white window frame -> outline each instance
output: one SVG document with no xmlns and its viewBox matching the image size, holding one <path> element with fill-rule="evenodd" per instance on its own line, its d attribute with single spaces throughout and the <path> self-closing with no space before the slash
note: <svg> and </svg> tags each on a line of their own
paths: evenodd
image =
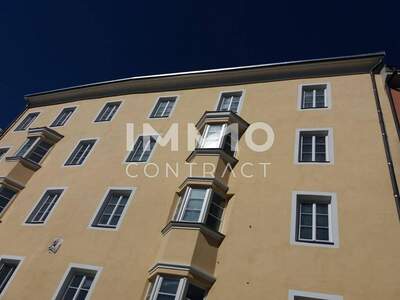
<svg viewBox="0 0 400 300">
<path fill-rule="evenodd" d="M 31 111 L 27 113 L 22 120 L 19 121 L 16 125 L 14 129 L 14 132 L 24 132 L 28 130 L 32 125 L 39 117 L 41 115 L 41 111 Z M 31 114 L 36 114 L 37 112 L 37 115 L 28 125 L 25 129 L 21 129 L 19 130 L 17 129 L 22 122 Z"/>
<path fill-rule="evenodd" d="M 111 101 L 107 101 L 101 108 L 96 115 L 96 116 L 92 122 L 92 123 L 96 124 L 103 123 L 108 123 L 112 122 L 115 117 L 120 110 L 124 102 L 123 100 L 113 100 Z M 103 110 L 104 109 L 105 109 L 108 104 L 117 103 L 119 102 L 119 105 L 112 116 L 110 120 L 98 121 L 96 121 L 100 115 Z"/>
<path fill-rule="evenodd" d="M 5 255 L 1 255 L 0 258 L 0 262 L 3 260 L 14 261 L 18 261 L 18 265 L 16 267 L 13 273 L 9 279 L 8 280 L 1 293 L 0 294 L 0 300 L 5 295 L 11 283 L 14 279 L 25 258 L 26 257 L 19 256 Z"/>
<path fill-rule="evenodd" d="M 223 147 L 224 137 L 225 132 L 227 127 L 227 124 L 223 123 L 214 123 L 209 124 L 206 124 L 206 125 L 203 131 L 198 148 L 205 149 L 212 149 L 221 148 Z M 206 143 L 206 138 L 210 128 L 210 126 L 222 126 L 219 138 L 219 142 L 218 147 L 214 148 L 204 148 L 204 144 Z"/>
<path fill-rule="evenodd" d="M 95 148 L 98 143 L 100 139 L 101 138 L 95 137 L 91 137 L 93 138 L 88 137 L 90 138 L 86 138 L 78 140 L 77 142 L 72 149 L 72 150 L 68 156 L 67 157 L 62 166 L 62 167 L 69 168 L 80 167 L 84 165 L 88 159 L 90 155 L 94 152 Z M 66 164 L 70 157 L 73 153 L 79 144 L 83 141 L 87 141 L 88 140 L 93 140 L 95 141 L 90 151 L 82 162 L 81 164 L 75 165 L 66 165 Z"/>
<path fill-rule="evenodd" d="M 47 140 L 40 137 L 27 137 L 23 144 L 21 145 L 15 153 L 15 157 L 21 157 L 26 159 L 30 161 L 31 163 L 41 165 L 50 152 L 53 148 L 55 144 Z M 43 141 L 51 145 L 50 147 L 45 154 L 41 159 L 39 162 L 35 162 L 27 158 L 31 153 L 37 146 L 41 141 Z M 27 149 L 23 155 L 19 156 L 17 156 L 18 152 L 23 148 L 30 138 L 34 138 L 35 140 L 31 146 Z"/>
<path fill-rule="evenodd" d="M 27 215 L 22 225 L 27 226 L 43 226 L 47 224 L 48 220 L 49 220 L 56 209 L 58 205 L 66 191 L 68 187 L 47 187 L 36 202 Z M 53 190 L 61 190 L 61 193 L 56 202 L 50 211 L 43 223 L 28 223 L 28 221 L 30 217 L 33 213 L 36 208 L 39 204 L 42 199 L 46 194 L 47 192 Z"/>
<path fill-rule="evenodd" d="M 91 272 L 95 273 L 93 281 L 87 295 L 85 300 L 89 300 L 91 297 L 101 273 L 103 268 L 98 266 L 89 265 L 73 263 L 70 263 L 62 278 L 59 283 L 57 288 L 52 298 L 52 300 L 57 300 L 61 299 L 57 296 L 63 296 L 58 294 L 62 291 L 67 283 L 66 280 L 68 276 L 72 270 L 75 270 L 79 272 Z"/>
<path fill-rule="evenodd" d="M 165 277 L 169 278 L 173 277 L 180 280 L 179 281 L 179 282 L 176 294 L 174 300 L 184 300 L 186 299 L 186 295 L 190 284 L 191 284 L 189 280 L 185 277 L 177 276 L 169 275 L 171 276 L 165 275 L 167 276 L 157 275 L 154 281 L 154 284 L 149 286 L 150 292 L 149 290 L 150 294 L 146 296 L 146 299 L 151 300 L 156 300 L 159 294 L 162 282 L 163 281 Z M 205 294 L 207 294 L 207 290 L 203 289 L 204 288 L 198 287 L 205 291 Z M 207 296 L 205 295 L 204 300 Z"/>
<path fill-rule="evenodd" d="M 330 82 L 321 82 L 319 83 L 307 83 L 299 84 L 298 87 L 297 108 L 301 111 L 306 111 L 311 110 L 309 111 L 318 110 L 327 110 L 331 109 L 332 103 L 332 98 L 331 94 L 332 94 L 331 90 L 331 86 Z M 326 86 L 325 93 L 325 106 L 327 107 L 320 108 L 316 107 L 308 108 L 302 108 L 303 94 L 303 88 L 307 87 L 318 86 L 322 86 L 320 85 L 324 85 Z M 314 97 L 314 107 L 315 105 L 315 95 Z"/>
<path fill-rule="evenodd" d="M 0 146 L 0 150 L 5 149 L 6 149 L 6 150 L 3 155 L 4 156 L 0 157 L 0 161 L 4 160 L 7 155 L 7 153 L 8 153 L 10 152 L 12 147 L 10 146 Z"/>
<path fill-rule="evenodd" d="M 339 236 L 338 213 L 337 200 L 336 193 L 330 192 L 299 191 L 294 191 L 292 194 L 291 220 L 290 241 L 290 245 L 295 245 L 317 247 L 335 248 L 339 248 Z M 297 228 L 298 210 L 298 196 L 317 196 L 330 197 L 329 225 L 330 237 L 330 241 L 322 241 L 300 240 L 297 237 L 298 232 Z"/>
<path fill-rule="evenodd" d="M 133 201 L 135 193 L 137 188 L 135 187 L 127 187 L 111 186 L 113 187 L 108 187 L 106 191 L 98 205 L 88 225 L 89 230 L 90 229 L 108 231 L 115 231 L 119 230 L 120 227 L 132 201 Z M 130 191 L 130 195 L 125 206 L 116 226 L 114 227 L 102 227 L 94 226 L 94 223 L 101 209 L 109 194 L 109 193 L 114 190 L 125 191 Z"/>
<path fill-rule="evenodd" d="M 216 193 L 211 187 L 196 187 L 188 186 L 185 191 L 178 204 L 176 212 L 174 215 L 173 220 L 178 222 L 189 223 L 200 223 L 206 225 L 206 223 L 210 208 L 213 194 Z M 189 221 L 183 220 L 184 213 L 189 201 L 189 196 L 193 189 L 202 189 L 206 191 L 198 221 Z M 219 228 L 216 230 L 221 233 L 223 229 L 223 224 L 225 213 L 225 207 L 223 207 L 222 216 L 221 214 Z"/>
<path fill-rule="evenodd" d="M 164 95 L 157 97 L 157 98 L 155 102 L 152 107 L 148 116 L 148 119 L 169 119 L 173 114 L 177 105 L 178 101 L 180 97 L 179 95 Z M 169 115 L 166 117 L 153 117 L 152 115 L 158 104 L 161 100 L 165 99 L 166 98 L 174 98 L 175 100 L 175 101 Z"/>
<path fill-rule="evenodd" d="M 245 96 L 245 89 L 241 89 L 237 90 L 229 90 L 221 91 L 219 94 L 215 108 L 215 111 L 218 111 L 218 108 L 223 95 L 226 94 L 241 93 L 241 95 L 238 107 L 236 114 L 239 114 L 242 108 Z"/>
<path fill-rule="evenodd" d="M 302 291 L 294 290 L 289 290 L 288 296 L 288 300 L 295 300 L 295 297 L 302 297 L 309 298 L 317 300 L 343 300 L 344 298 L 342 296 L 330 294 L 321 293 L 311 292 Z"/>
<path fill-rule="evenodd" d="M 211 200 L 212 190 L 211 188 L 197 187 L 187 187 L 185 192 L 184 195 L 183 200 L 179 208 L 178 214 L 176 216 L 176 220 L 180 222 L 185 222 L 192 223 L 190 222 L 182 219 L 186 208 L 189 201 L 189 194 L 190 196 L 192 190 L 195 189 L 201 189 L 206 190 L 206 191 L 198 221 L 194 223 L 205 223 L 206 218 L 210 201 Z"/>
<path fill-rule="evenodd" d="M 333 132 L 333 128 L 302 128 L 300 129 L 296 129 L 295 137 L 294 158 L 294 163 L 300 165 L 334 165 L 334 151 Z M 326 156 L 329 160 L 326 162 L 318 162 L 314 161 L 308 162 L 304 162 L 300 161 L 300 153 L 301 149 L 300 140 L 301 133 L 323 132 L 323 131 L 327 132 L 325 143 L 326 147 L 325 152 L 326 150 Z M 315 156 L 315 152 L 313 148 L 313 156 Z"/>
<path fill-rule="evenodd" d="M 51 122 L 49 127 L 52 128 L 60 128 L 66 126 L 70 121 L 76 113 L 78 109 L 78 106 L 66 106 L 68 107 L 64 107 L 59 110 L 58 113 L 52 122 Z M 65 108 L 66 109 L 72 109 L 73 107 L 74 109 L 67 119 L 63 125 L 61 125 L 53 126 L 53 125 Z"/>
<path fill-rule="evenodd" d="M 153 156 L 157 146 L 158 142 L 157 142 L 159 137 L 158 135 L 150 134 L 142 134 L 138 136 L 133 144 L 133 147 L 131 151 L 128 151 L 128 153 L 125 158 L 123 163 L 126 164 L 146 164 L 151 161 L 152 157 Z M 128 159 L 132 151 L 134 151 L 136 144 L 141 137 L 145 137 L 146 136 L 152 136 L 156 141 L 152 150 L 147 160 L 145 161 L 128 161 Z M 147 142 L 146 147 L 149 145 L 150 141 Z M 144 153 L 144 150 L 141 156 L 142 157 Z"/>
</svg>

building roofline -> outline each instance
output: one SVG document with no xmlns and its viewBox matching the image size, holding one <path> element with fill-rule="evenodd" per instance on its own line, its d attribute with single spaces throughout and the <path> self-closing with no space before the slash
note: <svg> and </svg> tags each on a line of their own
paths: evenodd
<svg viewBox="0 0 400 300">
<path fill-rule="evenodd" d="M 379 59 L 381 60 L 386 56 L 384 51 L 355 55 L 324 58 L 301 60 L 272 63 L 233 67 L 192 71 L 159 74 L 139 76 L 125 78 L 79 85 L 63 88 L 28 94 L 24 96 L 30 105 L 35 104 L 37 98 L 39 103 L 41 98 L 42 99 L 49 95 L 54 95 L 56 99 L 61 94 L 67 94 L 71 96 L 71 99 L 77 99 L 74 96 L 74 91 L 82 90 L 95 89 L 104 86 L 110 86 L 114 85 L 117 89 L 119 85 L 130 83 L 160 80 L 170 79 L 202 77 L 203 79 L 205 75 L 212 75 L 221 74 L 228 75 L 234 73 L 239 73 L 249 71 L 256 71 L 262 69 L 290 68 L 302 65 L 312 65 L 329 63 L 354 61 Z M 90 93 L 83 93 L 81 99 L 90 98 Z M 366 72 L 365 68 L 362 70 L 354 69 L 355 73 L 361 73 Z M 240 84 L 240 80 L 236 80 L 232 84 Z M 122 89 L 120 94 L 126 94 Z M 343 74 L 347 74 L 349 70 L 343 72 Z M 137 92 L 141 92 L 143 90 L 139 88 Z M 247 83 L 247 81 L 243 79 L 243 83 Z M 367 65 L 372 68 L 371 64 Z M 106 92 L 103 96 L 107 96 Z M 341 74 L 340 71 L 337 75 Z"/>
</svg>

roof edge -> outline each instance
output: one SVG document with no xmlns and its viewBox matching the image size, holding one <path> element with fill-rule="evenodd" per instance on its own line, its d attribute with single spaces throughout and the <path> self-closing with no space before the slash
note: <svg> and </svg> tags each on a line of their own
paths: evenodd
<svg viewBox="0 0 400 300">
<path fill-rule="evenodd" d="M 30 105 L 36 102 L 40 102 L 50 95 L 54 95 L 55 98 L 61 95 L 65 102 L 66 98 L 76 99 L 74 92 L 81 90 L 86 90 L 95 89 L 100 90 L 103 86 L 127 87 L 127 83 L 133 83 L 149 81 L 155 82 L 163 80 L 183 78 L 187 79 L 197 77 L 204 79 L 203 77 L 212 75 L 221 77 L 221 75 L 228 76 L 233 73 L 243 73 L 251 71 L 256 72 L 260 70 L 265 70 L 281 68 L 292 68 L 303 65 L 315 65 L 319 64 L 326 67 L 326 63 L 339 63 L 337 62 L 347 63 L 350 61 L 359 61 L 377 58 L 383 59 L 386 55 L 385 51 L 354 55 L 323 58 L 291 61 L 233 67 L 192 71 L 159 74 L 139 76 L 125 78 L 79 85 L 63 88 L 28 94 L 24 96 Z M 372 64 L 364 63 L 364 68 L 355 68 L 353 72 L 358 73 L 367 72 L 367 67 L 372 68 Z M 90 93 L 79 93 L 82 99 L 90 98 Z M 343 74 L 351 72 L 347 67 Z M 233 84 L 238 84 L 239 81 L 237 77 Z M 122 89 L 120 94 L 126 94 L 125 89 Z M 142 92 L 143 88 L 138 88 L 136 92 Z M 100 93 L 95 93 L 94 97 L 98 97 Z M 242 83 L 248 83 L 245 79 Z M 133 88 L 132 93 L 136 93 Z M 105 97 L 109 93 L 104 93 Z M 283 77 L 281 79 L 287 79 Z M 109 89 L 104 89 L 108 91 Z"/>
</svg>

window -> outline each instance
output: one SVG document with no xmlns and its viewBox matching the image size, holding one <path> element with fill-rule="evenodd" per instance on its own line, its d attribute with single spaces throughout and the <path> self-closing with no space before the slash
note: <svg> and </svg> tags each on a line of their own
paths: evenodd
<svg viewBox="0 0 400 300">
<path fill-rule="evenodd" d="M 317 84 L 313 85 L 299 85 L 299 103 L 300 109 L 305 109 L 328 108 L 330 105 L 330 84 Z"/>
<path fill-rule="evenodd" d="M 152 118 L 168 118 L 173 108 L 176 101 L 176 97 L 163 97 L 159 98 L 150 116 Z"/>
<path fill-rule="evenodd" d="M 95 144 L 97 140 L 95 139 L 90 139 L 86 140 L 81 140 L 65 163 L 65 166 L 82 165 L 91 151 Z"/>
<path fill-rule="evenodd" d="M 295 236 L 293 242 L 305 243 L 324 244 L 338 246 L 337 214 L 337 210 L 335 194 L 329 193 L 313 193 L 301 192 L 299 193 L 295 193 L 292 208 L 295 212 L 294 220 L 291 221 L 295 224 L 295 229 L 293 233 Z"/>
<path fill-rule="evenodd" d="M 134 146 L 134 149 L 130 152 L 126 161 L 129 162 L 147 162 L 155 146 L 157 140 L 157 136 L 139 136 Z"/>
<path fill-rule="evenodd" d="M 6 147 L 8 148 L 0 148 L 0 160 L 3 158 L 10 148 Z"/>
<path fill-rule="evenodd" d="M 326 294 L 311 292 L 298 291 L 294 290 L 289 290 L 289 300 L 343 300 L 343 297 L 341 296 L 336 295 Z"/>
<path fill-rule="evenodd" d="M 332 134 L 330 129 L 316 130 L 310 130 L 298 130 L 297 134 L 296 149 L 298 146 L 298 153 L 297 162 L 302 163 L 333 163 L 333 143 Z"/>
<path fill-rule="evenodd" d="M 155 283 L 150 290 L 147 299 L 154 300 L 203 300 L 206 294 L 206 291 L 190 283 L 187 278 L 175 277 L 171 277 L 157 276 Z"/>
<path fill-rule="evenodd" d="M 222 220 L 225 202 L 223 198 L 221 197 L 210 188 L 195 188 L 189 187 L 187 189 L 176 216 L 176 220 L 183 222 L 204 223 L 216 231 L 219 231 Z"/>
<path fill-rule="evenodd" d="M 219 101 L 217 109 L 219 111 L 231 111 L 235 113 L 237 113 L 239 110 L 242 96 L 242 92 L 238 91 L 240 92 L 230 92 L 222 93 L 220 98 Z"/>
<path fill-rule="evenodd" d="M 71 107 L 67 108 L 64 108 L 53 122 L 50 126 L 51 127 L 55 127 L 64 126 L 73 113 L 75 111 L 76 107 Z"/>
<path fill-rule="evenodd" d="M 121 190 L 113 189 L 108 192 L 106 197 L 96 215 L 94 220 L 91 225 L 92 227 L 109 228 L 117 228 L 121 222 L 123 215 L 126 210 L 128 203 L 132 193 L 132 190 Z"/>
<path fill-rule="evenodd" d="M 39 164 L 43 159 L 46 155 L 52 146 L 53 145 L 44 140 L 38 137 L 28 137 L 26 141 L 24 143 L 15 154 L 15 157 L 22 157 L 34 163 Z"/>
<path fill-rule="evenodd" d="M 15 196 L 17 192 L 3 185 L 1 186 L 0 187 L 0 217 L 1 215 L 9 205 Z"/>
<path fill-rule="evenodd" d="M 41 113 L 37 112 L 33 112 L 35 113 L 29 113 L 21 123 L 16 127 L 15 131 L 23 131 L 27 129 L 39 115 Z"/>
<path fill-rule="evenodd" d="M 104 122 L 111 121 L 111 120 L 117 111 L 121 103 L 120 101 L 118 102 L 114 102 L 106 103 L 106 104 L 101 111 L 97 117 L 95 121 L 96 122 Z"/>
<path fill-rule="evenodd" d="M 88 298 L 94 288 L 98 275 L 101 270 L 101 268 L 89 266 L 84 266 L 72 264 L 66 274 L 59 289 L 58 290 L 56 296 L 52 299 L 59 300 L 82 300 Z"/>
<path fill-rule="evenodd" d="M 199 148 L 206 149 L 212 149 L 219 148 L 225 150 L 229 154 L 234 155 L 236 143 L 232 140 L 232 136 L 230 132 L 228 132 L 226 124 L 208 124 L 205 128 L 201 139 L 199 144 Z"/>
<path fill-rule="evenodd" d="M 18 267 L 21 261 L 21 258 L 15 259 L 17 258 L 1 257 L 0 260 L 0 296 L 2 296 L 7 286 L 10 282 Z"/>
<path fill-rule="evenodd" d="M 32 212 L 29 216 L 26 222 L 26 223 L 31 224 L 41 224 L 45 223 L 46 220 L 63 192 L 63 190 L 61 189 L 54 189 L 50 190 L 47 190 L 40 200 L 38 204 L 37 204 Z"/>
</svg>

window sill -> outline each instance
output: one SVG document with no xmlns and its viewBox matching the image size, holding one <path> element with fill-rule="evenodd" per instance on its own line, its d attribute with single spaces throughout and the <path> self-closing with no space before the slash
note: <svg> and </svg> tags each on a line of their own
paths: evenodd
<svg viewBox="0 0 400 300">
<path fill-rule="evenodd" d="M 9 161 L 18 161 L 24 166 L 27 168 L 32 169 L 30 170 L 36 171 L 41 168 L 41 165 L 38 164 L 27 159 L 23 157 L 20 157 L 15 156 L 11 157 L 6 157 L 6 160 Z"/>
<path fill-rule="evenodd" d="M 339 248 L 339 246 L 337 242 L 326 242 L 316 241 L 298 240 L 294 240 L 296 241 L 291 241 L 291 244 L 295 246 L 305 246 L 314 247 L 331 248 Z"/>
<path fill-rule="evenodd" d="M 225 235 L 213 229 L 212 229 L 205 224 L 203 223 L 188 222 L 174 221 L 170 221 L 161 231 L 163 235 L 167 234 L 171 229 L 193 229 L 198 230 L 206 236 L 214 240 L 217 244 L 219 246 L 222 242 L 225 237 Z"/>
</svg>

